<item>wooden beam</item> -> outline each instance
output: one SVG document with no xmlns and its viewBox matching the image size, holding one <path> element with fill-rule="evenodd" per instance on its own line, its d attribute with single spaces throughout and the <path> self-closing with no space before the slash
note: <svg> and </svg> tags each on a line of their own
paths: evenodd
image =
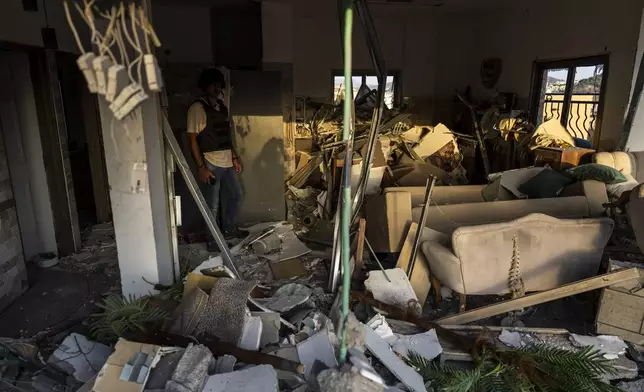
<svg viewBox="0 0 644 392">
<path fill-rule="evenodd" d="M 366 227 L 366 221 L 363 217 L 359 221 L 359 228 L 357 240 L 356 259 L 355 271 L 362 269 L 363 264 L 364 246 Z"/>
<path fill-rule="evenodd" d="M 435 321 L 438 325 L 459 325 L 487 318 L 519 309 L 590 291 L 626 281 L 634 279 L 640 279 L 640 273 L 638 268 L 629 268 L 601 275 L 565 285 L 557 288 L 545 291 L 519 298 L 509 300 L 479 308 L 455 315 L 442 318 Z"/>
</svg>

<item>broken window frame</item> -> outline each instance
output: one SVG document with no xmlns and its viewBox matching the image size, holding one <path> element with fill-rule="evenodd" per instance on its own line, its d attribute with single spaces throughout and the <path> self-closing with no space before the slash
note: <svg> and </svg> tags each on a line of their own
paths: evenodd
<svg viewBox="0 0 644 392">
<path fill-rule="evenodd" d="M 388 107 L 385 99 L 385 105 L 389 109 L 400 107 L 402 103 L 402 93 L 401 72 L 388 70 L 387 77 L 393 77 L 393 92 L 392 107 Z M 366 77 L 377 77 L 377 72 L 374 70 L 352 70 L 352 78 L 361 78 L 361 85 L 356 87 L 359 88 L 364 83 L 366 83 Z M 331 77 L 331 93 L 332 101 L 336 103 L 335 84 L 335 78 L 344 76 L 343 70 L 333 70 Z"/>
<path fill-rule="evenodd" d="M 609 75 L 609 54 L 603 54 L 601 55 L 569 59 L 555 60 L 538 60 L 534 62 L 532 76 L 532 85 L 530 99 L 530 116 L 532 121 L 536 126 L 540 125 L 539 118 L 540 114 L 541 94 L 543 86 L 543 75 L 547 70 L 556 69 L 568 69 L 567 77 L 560 118 L 563 126 L 567 128 L 567 124 L 572 101 L 575 73 L 575 68 L 582 67 L 603 65 L 603 70 L 598 102 L 597 103 L 597 113 L 590 141 L 592 142 L 593 148 L 597 148 L 600 138 L 604 108 L 607 82 Z"/>
</svg>

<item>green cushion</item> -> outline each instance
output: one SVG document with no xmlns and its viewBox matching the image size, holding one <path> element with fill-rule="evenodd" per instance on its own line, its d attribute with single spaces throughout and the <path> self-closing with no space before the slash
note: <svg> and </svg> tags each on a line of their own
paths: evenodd
<svg viewBox="0 0 644 392">
<path fill-rule="evenodd" d="M 608 166 L 595 163 L 591 163 L 578 166 L 567 170 L 567 173 L 572 177 L 580 181 L 589 180 L 595 180 L 609 184 L 615 184 L 627 181 L 626 177 L 618 170 Z"/>
<path fill-rule="evenodd" d="M 522 193 L 528 196 L 529 199 L 544 198 L 550 198 L 557 197 L 564 187 L 574 182 L 574 180 L 568 176 L 551 169 L 545 169 L 520 186 L 518 190 Z"/>
</svg>

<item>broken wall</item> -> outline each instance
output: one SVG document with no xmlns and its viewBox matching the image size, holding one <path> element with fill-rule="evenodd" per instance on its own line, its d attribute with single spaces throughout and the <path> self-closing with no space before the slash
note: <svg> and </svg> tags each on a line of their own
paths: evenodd
<svg viewBox="0 0 644 392">
<path fill-rule="evenodd" d="M 441 59 L 440 74 L 447 75 L 445 71 L 453 66 L 460 70 L 461 65 L 467 67 L 464 79 L 451 81 L 452 86 L 444 85 L 443 92 L 471 85 L 476 97 L 491 96 L 495 90 L 518 93 L 520 107 L 527 110 L 531 86 L 533 65 L 534 60 L 546 60 L 581 57 L 609 53 L 610 59 L 604 114 L 599 147 L 609 149 L 614 147 L 621 133 L 625 109 L 628 101 L 643 5 L 638 0 L 626 0 L 615 2 L 608 2 L 600 0 L 571 0 L 565 1 L 545 0 L 510 4 L 483 10 L 450 21 L 456 28 L 452 29 L 458 39 L 442 46 L 439 55 Z M 500 57 L 503 63 L 501 76 L 494 90 L 485 90 L 480 81 L 479 68 L 482 60 L 491 57 Z M 456 57 L 446 55 L 450 49 L 461 51 Z M 466 28 L 466 35 L 457 28 Z"/>
<path fill-rule="evenodd" d="M 18 224 L 16 204 L 11 183 L 11 176 L 9 170 L 7 152 L 4 141 L 2 128 L 0 128 L 0 311 L 26 290 L 28 285 L 24 260 L 20 231 Z"/>
</svg>

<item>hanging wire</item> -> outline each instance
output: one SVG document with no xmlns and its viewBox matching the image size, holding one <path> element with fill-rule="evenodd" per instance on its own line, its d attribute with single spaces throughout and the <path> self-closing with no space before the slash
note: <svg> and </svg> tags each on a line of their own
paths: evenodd
<svg viewBox="0 0 644 392">
<path fill-rule="evenodd" d="M 77 30 L 73 22 L 69 7 L 68 1 L 66 0 L 65 0 L 63 4 L 64 4 L 65 13 L 68 23 L 73 34 L 78 47 L 82 55 L 86 53 L 84 49 Z"/>
</svg>

